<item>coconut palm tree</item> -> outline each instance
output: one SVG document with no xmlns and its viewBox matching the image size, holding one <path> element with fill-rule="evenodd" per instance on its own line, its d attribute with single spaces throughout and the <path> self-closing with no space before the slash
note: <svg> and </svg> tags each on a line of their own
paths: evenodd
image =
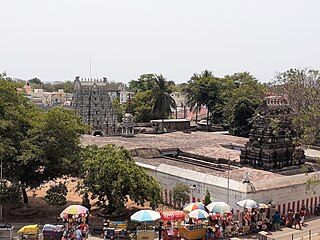
<svg viewBox="0 0 320 240">
<path fill-rule="evenodd" d="M 161 130 L 163 130 L 163 126 L 164 118 L 168 116 L 171 112 L 171 108 L 176 108 L 176 103 L 174 99 L 172 98 L 168 92 L 168 88 L 166 79 L 164 78 L 162 74 L 158 75 L 154 75 L 154 77 L 156 84 L 153 90 L 154 95 L 152 99 L 153 103 L 153 113 L 158 116 L 162 119 Z"/>
<path fill-rule="evenodd" d="M 188 82 L 189 88 L 187 92 L 187 102 L 193 111 L 197 113 L 201 109 L 202 105 L 207 107 L 207 130 L 209 130 L 209 122 L 210 114 L 219 100 L 219 85 L 220 87 L 219 79 L 214 76 L 212 71 L 205 70 L 199 74 L 195 73 Z"/>
</svg>

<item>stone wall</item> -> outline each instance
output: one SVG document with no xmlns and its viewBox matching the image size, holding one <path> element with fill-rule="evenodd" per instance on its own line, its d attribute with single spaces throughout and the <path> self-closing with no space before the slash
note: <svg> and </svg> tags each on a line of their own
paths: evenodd
<svg viewBox="0 0 320 240">
<path fill-rule="evenodd" d="M 315 204 L 320 202 L 320 185 L 316 185 L 312 190 L 306 192 L 306 181 L 315 174 L 319 180 L 320 172 L 308 175 L 302 174 L 291 176 L 286 176 L 268 180 L 245 183 L 231 179 L 229 181 L 229 204 L 236 209 L 240 208 L 236 206 L 236 202 L 248 198 L 253 199 L 260 203 L 267 203 L 271 201 L 275 204 L 277 209 L 283 214 L 287 212 L 289 208 L 297 211 L 303 204 L 313 212 Z M 194 190 L 190 189 L 190 201 L 203 201 L 207 190 L 210 192 L 212 201 L 219 201 L 228 202 L 228 179 L 224 178 L 183 169 L 163 164 L 157 167 L 136 163 L 143 167 L 160 182 L 163 189 L 163 193 L 164 201 L 168 204 L 173 204 L 173 200 L 170 201 L 169 197 L 175 185 L 179 182 L 185 183 L 189 186 L 195 186 Z"/>
</svg>

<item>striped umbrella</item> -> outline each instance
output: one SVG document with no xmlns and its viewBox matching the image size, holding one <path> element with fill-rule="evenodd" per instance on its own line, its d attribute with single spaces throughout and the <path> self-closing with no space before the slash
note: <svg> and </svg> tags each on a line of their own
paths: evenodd
<svg viewBox="0 0 320 240">
<path fill-rule="evenodd" d="M 224 202 L 213 202 L 209 204 L 205 207 L 210 211 L 208 212 L 215 213 L 220 213 L 220 214 L 224 213 L 228 213 L 232 210 L 231 206 Z"/>
<path fill-rule="evenodd" d="M 160 219 L 161 218 L 160 213 L 157 212 L 152 210 L 141 210 L 135 213 L 130 217 L 131 221 L 136 222 L 152 222 Z"/>
<path fill-rule="evenodd" d="M 89 211 L 88 210 L 86 207 L 79 205 L 71 205 L 69 206 L 61 212 L 60 216 L 63 217 L 70 214 L 72 215 L 76 215 L 85 214 Z"/>
<path fill-rule="evenodd" d="M 201 202 L 197 202 L 195 203 L 191 203 L 184 208 L 183 211 L 187 212 L 188 213 L 192 212 L 194 210 L 198 209 L 205 210 L 205 208 L 204 204 L 200 203 Z"/>
<path fill-rule="evenodd" d="M 197 209 L 195 210 L 194 210 L 188 214 L 190 218 L 203 220 L 208 218 L 209 216 L 209 215 L 205 210 Z"/>
</svg>

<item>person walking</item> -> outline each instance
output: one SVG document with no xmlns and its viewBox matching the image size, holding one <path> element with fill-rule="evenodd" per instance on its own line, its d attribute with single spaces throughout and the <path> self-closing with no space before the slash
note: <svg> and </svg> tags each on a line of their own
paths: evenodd
<svg viewBox="0 0 320 240">
<path fill-rule="evenodd" d="M 294 224 L 296 229 L 298 224 L 299 228 L 300 230 L 301 228 L 301 220 L 300 213 L 298 212 L 296 212 L 294 216 Z"/>
<path fill-rule="evenodd" d="M 281 218 L 280 213 L 277 211 L 276 211 L 273 217 L 274 227 L 275 230 L 280 230 L 280 226 Z"/>
<path fill-rule="evenodd" d="M 76 231 L 76 240 L 82 240 L 82 233 L 80 227 L 78 227 Z"/>
<path fill-rule="evenodd" d="M 290 209 L 287 214 L 286 226 L 292 228 L 293 222 L 293 216 L 294 218 L 293 214 L 293 210 L 291 209 Z"/>
<path fill-rule="evenodd" d="M 304 222 L 306 213 L 306 209 L 304 205 L 303 205 L 300 211 L 301 225 L 304 226 Z"/>
</svg>

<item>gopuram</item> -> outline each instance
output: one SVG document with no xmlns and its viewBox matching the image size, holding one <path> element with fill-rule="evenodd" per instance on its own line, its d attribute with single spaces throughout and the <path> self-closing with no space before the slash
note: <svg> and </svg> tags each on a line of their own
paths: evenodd
<svg viewBox="0 0 320 240">
<path fill-rule="evenodd" d="M 253 126 L 249 134 L 249 140 L 241 150 L 240 163 L 244 165 L 248 165 L 253 167 L 270 171 L 278 171 L 284 168 L 292 166 L 297 166 L 303 164 L 305 160 L 304 150 L 294 144 L 295 132 L 291 119 L 292 115 L 292 110 L 288 105 L 287 99 L 282 96 L 268 96 L 257 110 L 252 120 L 253 122 Z"/>
<path fill-rule="evenodd" d="M 77 76 L 74 82 L 74 89 L 72 101 L 72 108 L 75 109 L 77 114 L 82 117 L 83 121 L 93 127 L 92 134 L 101 136 L 106 135 L 113 135 L 118 134 L 119 128 L 116 115 L 114 110 L 112 106 L 112 101 L 110 95 L 109 96 L 110 91 L 108 85 L 107 78 L 103 78 L 102 80 L 94 79 L 81 79 Z"/>
</svg>

